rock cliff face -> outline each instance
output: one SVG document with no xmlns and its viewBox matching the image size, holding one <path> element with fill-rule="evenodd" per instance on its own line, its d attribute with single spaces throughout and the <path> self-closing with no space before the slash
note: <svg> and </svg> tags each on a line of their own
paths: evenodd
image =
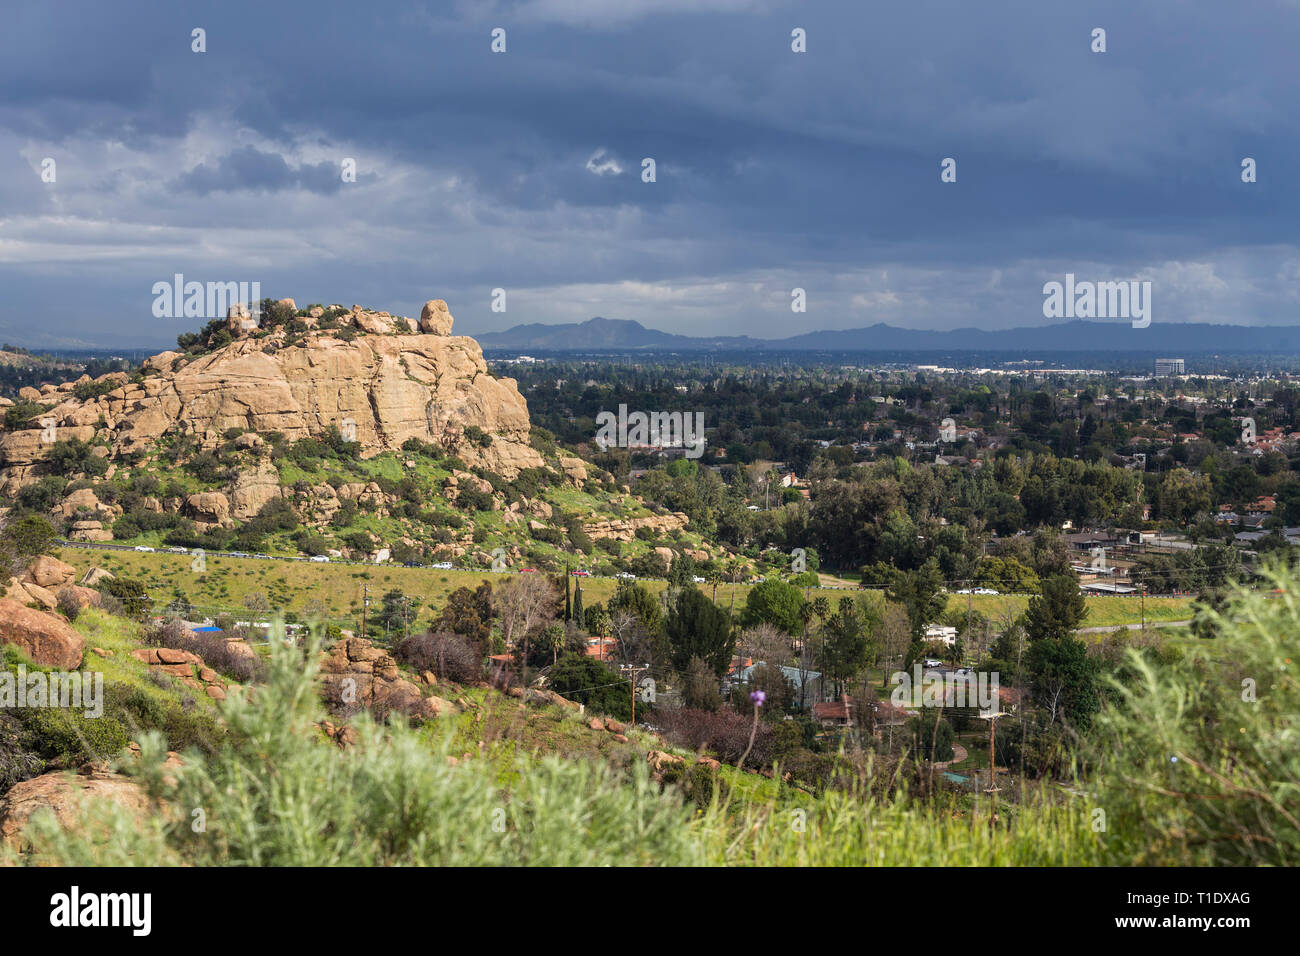
<svg viewBox="0 0 1300 956">
<path fill-rule="evenodd" d="M 44 426 L 0 433 L 0 490 L 8 494 L 32 480 L 50 446 L 48 427 L 52 418 L 56 437 L 108 441 L 111 456 L 151 450 L 164 435 L 190 435 L 206 448 L 218 445 L 229 428 L 261 433 L 280 432 L 291 440 L 320 435 L 332 425 L 361 444 L 363 457 L 398 448 L 410 437 L 442 445 L 466 461 L 512 478 L 523 468 L 540 466 L 543 460 L 529 444 L 529 411 L 513 379 L 492 377 L 473 338 L 449 335 L 453 319 L 442 300 L 431 300 L 419 322 L 356 308 L 338 320 L 339 329 L 317 329 L 318 315 L 307 318 L 295 333 L 281 326 L 268 334 L 237 320 L 234 341 L 208 354 L 193 357 L 169 351 L 148 359 L 144 383 L 125 382 L 98 398 L 82 402 L 72 395 L 72 383 L 40 393 L 40 403 L 54 406 L 40 417 Z M 469 440 L 464 432 L 473 425 L 491 438 L 486 444 Z"/>
</svg>

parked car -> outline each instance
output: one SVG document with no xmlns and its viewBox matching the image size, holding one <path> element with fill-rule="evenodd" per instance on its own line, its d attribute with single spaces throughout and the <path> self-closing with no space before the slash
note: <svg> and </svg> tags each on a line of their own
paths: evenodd
<svg viewBox="0 0 1300 956">
<path fill-rule="evenodd" d="M 986 595 L 997 595 L 1000 593 L 996 590 L 987 588 L 978 588 L 972 593 Z"/>
<path fill-rule="evenodd" d="M 636 575 L 629 572 L 621 572 L 616 575 L 617 578 L 628 580 L 636 580 Z"/>
<path fill-rule="evenodd" d="M 936 659 L 927 659 L 922 662 L 925 668 L 935 668 L 943 666 L 943 661 Z"/>
<path fill-rule="evenodd" d="M 316 555 L 308 559 L 312 562 L 327 563 L 330 561 L 329 557 L 325 555 Z"/>
<path fill-rule="evenodd" d="M 148 546 L 141 545 L 139 546 L 135 546 L 134 550 L 137 552 L 149 552 L 151 553 L 155 551 L 155 549 Z"/>
</svg>

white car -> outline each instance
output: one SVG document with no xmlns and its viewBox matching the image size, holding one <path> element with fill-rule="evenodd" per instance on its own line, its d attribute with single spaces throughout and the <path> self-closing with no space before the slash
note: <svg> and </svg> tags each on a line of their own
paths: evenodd
<svg viewBox="0 0 1300 956">
<path fill-rule="evenodd" d="M 697 575 L 693 577 L 694 583 L 706 583 L 706 578 Z"/>
<path fill-rule="evenodd" d="M 328 556 L 324 555 L 318 555 L 312 556 L 309 560 L 312 562 L 323 563 L 327 563 L 331 560 Z"/>
<path fill-rule="evenodd" d="M 621 572 L 615 576 L 618 578 L 629 580 L 636 580 L 636 575 L 628 572 Z"/>
<path fill-rule="evenodd" d="M 928 668 L 943 667 L 943 661 L 936 659 L 927 659 L 923 661 L 924 667 Z"/>
<path fill-rule="evenodd" d="M 450 562 L 439 562 L 430 566 L 435 569 L 448 570 L 453 569 L 453 564 Z"/>
<path fill-rule="evenodd" d="M 146 552 L 151 553 L 155 551 L 155 549 L 148 546 L 141 545 L 139 546 L 135 546 L 134 550 L 137 552 Z"/>
<path fill-rule="evenodd" d="M 169 553 L 178 554 L 187 554 L 189 553 L 187 549 L 183 547 L 171 547 L 167 549 Z"/>
<path fill-rule="evenodd" d="M 1000 593 L 996 590 L 987 588 L 978 588 L 972 593 L 986 595 L 997 595 Z"/>
</svg>

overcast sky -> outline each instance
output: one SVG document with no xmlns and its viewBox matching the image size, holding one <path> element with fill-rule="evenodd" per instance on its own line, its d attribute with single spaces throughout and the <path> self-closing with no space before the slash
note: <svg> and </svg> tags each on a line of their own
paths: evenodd
<svg viewBox="0 0 1300 956">
<path fill-rule="evenodd" d="M 870 3 L 859 0 L 488 0 L 433 2 L 313 0 L 309 3 L 6 0 L 0 18 L 0 339 L 36 346 L 162 346 L 203 321 L 154 318 L 152 285 L 182 272 L 187 281 L 259 281 L 264 295 L 417 314 L 424 299 L 445 298 L 464 335 L 527 323 L 626 317 L 673 333 L 776 335 L 883 323 L 912 328 L 1005 327 L 1044 324 L 1042 284 L 1063 278 L 1151 280 L 1154 322 L 1300 323 L 1297 174 L 1300 169 L 1300 5 L 1294 0 L 1185 0 L 1051 3 L 1035 0 Z M 943 158 L 957 160 L 957 183 L 940 182 Z M 1256 159 L 1258 182 L 1242 183 L 1242 158 Z M 807 312 L 790 311 L 792 288 L 806 289 Z M 642 183 L 642 158 L 654 157 L 658 181 Z M 505 288 L 507 312 L 492 312 L 492 289 Z M 791 51 L 793 28 L 805 29 L 807 53 Z M 1095 27 L 1106 29 L 1106 53 L 1091 52 Z M 194 28 L 205 29 L 207 53 L 191 51 Z M 495 27 L 505 29 L 506 53 L 490 50 Z M 341 163 L 356 160 L 357 182 L 342 182 Z M 42 182 L 43 159 L 55 159 L 55 183 Z"/>
</svg>

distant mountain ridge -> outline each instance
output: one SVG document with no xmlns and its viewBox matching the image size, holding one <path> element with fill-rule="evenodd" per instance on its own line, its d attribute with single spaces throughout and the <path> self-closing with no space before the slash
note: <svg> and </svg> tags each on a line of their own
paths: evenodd
<svg viewBox="0 0 1300 956">
<path fill-rule="evenodd" d="M 479 334 L 476 338 L 484 349 L 580 351 L 669 349 L 684 351 L 734 350 L 777 351 L 930 351 L 951 350 L 1033 352 L 1057 351 L 1066 352 L 1103 351 L 1167 353 L 1174 355 L 1223 352 L 1300 353 L 1300 326 L 1249 326 L 1189 323 L 1156 324 L 1136 330 L 1127 322 L 1078 321 L 992 331 L 969 328 L 944 331 L 903 329 L 881 323 L 860 329 L 812 331 L 781 339 L 761 339 L 745 335 L 735 336 L 696 337 L 650 329 L 635 321 L 596 317 L 580 323 L 519 325 L 501 332 Z"/>
</svg>

